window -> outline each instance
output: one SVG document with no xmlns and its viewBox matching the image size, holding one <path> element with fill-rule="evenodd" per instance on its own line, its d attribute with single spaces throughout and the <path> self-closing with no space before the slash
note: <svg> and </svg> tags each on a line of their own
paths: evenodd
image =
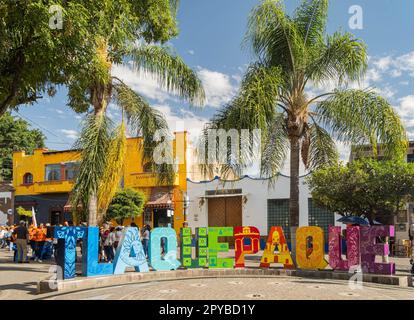
<svg viewBox="0 0 414 320">
<path fill-rule="evenodd" d="M 267 217 L 268 229 L 269 233 L 271 226 L 282 226 L 284 233 L 285 237 L 288 242 L 290 238 L 289 217 L 289 199 L 268 199 Z"/>
<path fill-rule="evenodd" d="M 24 173 L 23 180 L 23 184 L 33 184 L 33 175 L 30 173 L 26 173 L 25 175 Z"/>
<path fill-rule="evenodd" d="M 45 181 L 57 181 L 61 180 L 61 165 L 59 164 L 53 164 L 49 165 L 46 165 L 45 174 Z"/>
<path fill-rule="evenodd" d="M 65 179 L 68 180 L 73 180 L 75 179 L 77 174 L 79 171 L 79 162 L 71 162 L 65 164 Z"/>
<path fill-rule="evenodd" d="M 311 199 L 308 199 L 308 207 L 309 213 L 308 220 L 309 226 L 318 226 L 322 228 L 324 232 L 325 240 L 325 244 L 329 243 L 328 242 L 329 234 L 329 226 L 334 226 L 334 214 L 325 209 L 318 206 L 314 203 L 313 199 L 309 198 Z"/>
<path fill-rule="evenodd" d="M 407 162 L 414 163 L 414 154 L 408 154 L 407 157 Z"/>
</svg>

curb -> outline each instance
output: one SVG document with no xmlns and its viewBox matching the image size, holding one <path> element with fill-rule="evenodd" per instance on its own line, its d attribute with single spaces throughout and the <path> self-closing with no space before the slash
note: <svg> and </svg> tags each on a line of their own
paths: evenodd
<svg viewBox="0 0 414 320">
<path fill-rule="evenodd" d="M 39 281 L 37 285 L 37 293 L 40 294 L 54 292 L 60 293 L 86 290 L 114 286 L 157 281 L 167 281 L 200 278 L 248 277 L 278 277 L 282 276 L 289 277 L 295 277 L 317 279 L 340 280 L 348 280 L 355 275 L 350 273 L 326 270 L 303 270 L 243 268 L 244 269 L 181 269 L 173 271 L 153 271 L 145 273 L 135 272 L 128 272 L 121 275 L 117 275 L 90 277 L 78 277 L 74 279 L 66 280 L 50 280 L 48 279 Z M 413 277 L 409 275 L 403 276 L 392 276 L 373 274 L 362 274 L 362 282 L 372 283 L 402 287 L 413 287 Z"/>
</svg>

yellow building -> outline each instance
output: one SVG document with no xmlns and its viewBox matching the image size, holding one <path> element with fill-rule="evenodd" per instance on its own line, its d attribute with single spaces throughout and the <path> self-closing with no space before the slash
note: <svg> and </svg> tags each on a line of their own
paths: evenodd
<svg viewBox="0 0 414 320">
<path fill-rule="evenodd" d="M 52 151 L 45 149 L 36 149 L 32 155 L 27 155 L 23 152 L 14 152 L 13 157 L 13 186 L 15 190 L 15 208 L 20 206 L 28 210 L 35 209 L 38 223 L 47 222 L 54 224 L 60 224 L 71 219 L 70 207 L 68 200 L 79 165 L 80 155 L 79 150 Z M 178 232 L 184 222 L 184 201 L 187 188 L 186 164 L 187 132 L 176 132 L 173 144 L 174 157 L 178 164 L 176 168 L 176 175 L 172 185 L 158 185 L 156 175 L 148 170 L 149 166 L 143 162 L 142 151 L 142 138 L 127 138 L 127 151 L 125 169 L 122 184 L 124 188 L 132 188 L 144 192 L 147 198 L 145 209 L 142 215 L 133 220 L 140 226 L 147 223 L 152 227 L 166 226 L 170 223 Z M 133 221 L 124 221 L 128 224 Z"/>
</svg>

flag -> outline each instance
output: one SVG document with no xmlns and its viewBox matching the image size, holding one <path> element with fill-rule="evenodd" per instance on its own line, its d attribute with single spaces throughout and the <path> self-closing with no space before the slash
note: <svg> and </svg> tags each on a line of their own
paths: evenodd
<svg viewBox="0 0 414 320">
<path fill-rule="evenodd" d="M 37 224 L 35 210 L 33 206 L 32 208 L 32 222 L 35 228 L 36 227 L 37 229 Z"/>
</svg>

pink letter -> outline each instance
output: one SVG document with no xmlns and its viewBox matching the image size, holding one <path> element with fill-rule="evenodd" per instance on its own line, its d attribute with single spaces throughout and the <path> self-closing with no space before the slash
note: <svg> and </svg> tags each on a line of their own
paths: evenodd
<svg viewBox="0 0 414 320">
<path fill-rule="evenodd" d="M 395 273 L 395 263 L 376 263 L 375 260 L 376 255 L 384 256 L 389 254 L 389 243 L 377 243 L 377 237 L 393 237 L 395 232 L 394 226 L 372 226 L 370 227 L 361 227 L 361 254 L 362 268 L 363 272 L 391 275 Z"/>
<path fill-rule="evenodd" d="M 333 270 L 341 270 L 348 271 L 351 266 L 358 265 L 360 264 L 360 231 L 359 227 L 347 227 L 346 231 L 347 253 L 347 260 L 342 260 L 342 250 L 341 227 L 337 227 L 331 226 L 329 229 L 329 263 Z"/>
</svg>

